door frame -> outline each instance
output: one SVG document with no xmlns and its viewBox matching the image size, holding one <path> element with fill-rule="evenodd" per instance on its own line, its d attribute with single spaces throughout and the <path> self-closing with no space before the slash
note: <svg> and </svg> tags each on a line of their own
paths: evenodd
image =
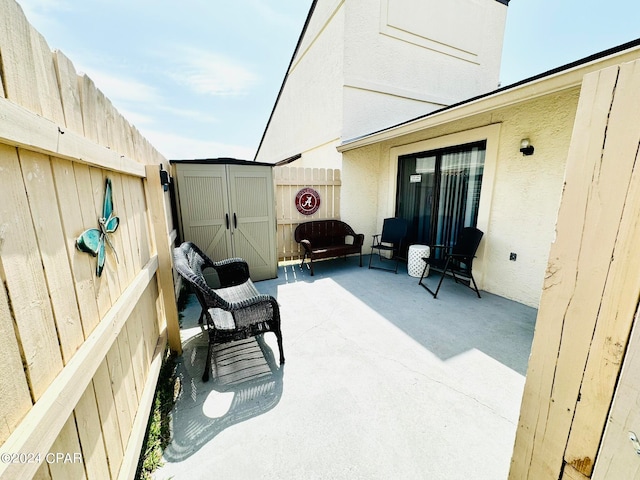
<svg viewBox="0 0 640 480">
<path fill-rule="evenodd" d="M 386 204 L 382 206 L 382 213 L 384 217 L 394 216 L 396 210 L 397 184 L 399 157 L 434 150 L 444 149 L 475 142 L 486 141 L 485 160 L 478 212 L 477 227 L 485 233 L 474 262 L 474 276 L 479 288 L 483 288 L 485 276 L 488 266 L 485 253 L 487 243 L 491 241 L 490 232 L 490 214 L 498 161 L 498 155 L 501 123 L 496 123 L 485 126 L 390 148 L 389 153 L 389 165 L 387 182 L 389 187 Z"/>
</svg>

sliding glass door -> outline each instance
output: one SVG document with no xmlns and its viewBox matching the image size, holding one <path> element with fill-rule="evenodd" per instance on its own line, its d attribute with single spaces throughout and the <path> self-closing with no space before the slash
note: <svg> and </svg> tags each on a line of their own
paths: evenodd
<svg viewBox="0 0 640 480">
<path fill-rule="evenodd" d="M 486 142 L 481 142 L 444 149 L 404 156 L 399 158 L 396 216 L 409 220 L 411 226 L 407 244 L 444 245 L 452 245 L 461 229 L 467 226 L 476 226 L 484 163 Z"/>
</svg>

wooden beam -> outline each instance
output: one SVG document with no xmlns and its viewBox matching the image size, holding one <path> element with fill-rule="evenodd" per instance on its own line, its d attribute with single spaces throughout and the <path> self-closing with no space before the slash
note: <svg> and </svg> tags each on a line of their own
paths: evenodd
<svg viewBox="0 0 640 480">
<path fill-rule="evenodd" d="M 636 247 L 640 240 L 640 165 L 637 161 L 640 141 L 640 126 L 635 118 L 640 107 L 640 60 L 589 74 L 584 79 L 569 152 L 565 177 L 565 187 L 558 215 L 556 240 L 551 247 L 524 392 L 510 475 L 512 479 L 560 478 L 562 471 L 570 478 L 590 477 L 597 456 L 640 293 L 640 255 Z"/>
<path fill-rule="evenodd" d="M 0 142 L 15 147 L 19 147 L 57 157 L 83 163 L 105 169 L 140 177 L 144 177 L 144 166 L 112 149 L 102 146 L 87 139 L 61 125 L 38 115 L 10 101 L 0 97 Z"/>
<path fill-rule="evenodd" d="M 583 459 L 595 459 L 599 448 L 627 344 L 640 292 L 640 256 L 637 249 L 640 239 L 640 165 L 637 161 L 640 142 L 640 126 L 637 121 L 637 114 L 640 109 L 640 61 L 620 66 L 607 127 L 606 140 L 600 161 L 599 178 L 593 183 L 594 197 L 599 201 L 591 207 L 597 210 L 598 230 L 594 231 L 591 249 L 593 253 L 602 247 L 603 230 L 612 230 L 610 235 L 615 238 L 610 255 L 603 267 L 603 272 L 606 282 L 598 304 L 597 319 L 580 388 L 580 399 L 577 403 L 564 460 L 569 464 L 577 464 L 576 469 L 587 476 L 591 476 L 594 461 L 582 463 Z"/>
<path fill-rule="evenodd" d="M 47 454 L 111 347 L 118 337 L 130 315 L 158 268 L 158 260 L 155 255 L 144 267 L 61 372 L 42 395 L 11 435 L 0 448 L 0 454 L 27 452 L 44 456 Z M 38 463 L 0 463 L 0 479 L 32 478 L 39 467 Z"/>
<path fill-rule="evenodd" d="M 159 293 L 161 298 L 165 317 L 169 344 L 170 348 L 180 356 L 182 349 L 175 292 L 172 273 L 173 267 L 171 246 L 167 242 L 168 228 L 166 219 L 163 189 L 160 182 L 159 165 L 145 165 L 146 175 L 145 187 L 148 197 L 148 208 L 154 241 L 158 258 L 158 269 L 157 276 Z"/>
</svg>

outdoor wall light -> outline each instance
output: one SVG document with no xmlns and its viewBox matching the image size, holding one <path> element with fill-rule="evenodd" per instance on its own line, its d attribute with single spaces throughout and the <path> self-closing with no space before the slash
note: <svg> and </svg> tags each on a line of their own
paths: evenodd
<svg viewBox="0 0 640 480">
<path fill-rule="evenodd" d="M 525 138 L 521 140 L 520 147 L 520 151 L 524 156 L 528 156 L 533 154 L 534 152 L 534 148 L 531 144 L 529 138 Z"/>
<path fill-rule="evenodd" d="M 166 191 L 168 190 L 168 186 L 171 182 L 171 178 L 168 171 L 165 171 L 162 166 L 161 164 L 160 167 L 160 182 L 163 187 L 163 190 Z"/>
</svg>

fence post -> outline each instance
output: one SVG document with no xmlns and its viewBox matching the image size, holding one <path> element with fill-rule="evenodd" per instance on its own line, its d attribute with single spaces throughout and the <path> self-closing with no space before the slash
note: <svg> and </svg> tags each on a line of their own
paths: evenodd
<svg viewBox="0 0 640 480">
<path fill-rule="evenodd" d="M 166 320 L 167 335 L 170 349 L 180 355 L 182 351 L 178 319 L 177 307 L 174 292 L 172 269 L 172 255 L 168 239 L 168 230 L 164 208 L 163 190 L 161 185 L 159 165 L 145 165 L 146 174 L 145 187 L 148 198 L 149 215 L 153 237 L 158 257 L 158 268 L 157 273 L 158 287 Z"/>
</svg>

